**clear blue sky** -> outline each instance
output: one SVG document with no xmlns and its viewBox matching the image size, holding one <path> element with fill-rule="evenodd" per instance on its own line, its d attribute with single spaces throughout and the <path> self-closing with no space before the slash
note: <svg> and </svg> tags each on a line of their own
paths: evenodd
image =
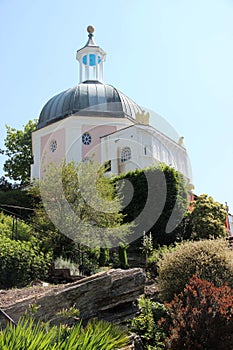
<svg viewBox="0 0 233 350">
<path fill-rule="evenodd" d="M 0 88 L 0 130 L 1 148 L 5 134 L 5 124 L 18 128 L 39 115 L 41 109 L 48 99 L 59 92 L 78 84 L 78 64 L 75 59 L 76 50 L 83 46 L 87 40 L 86 28 L 89 23 L 95 26 L 95 40 L 107 53 L 107 60 L 105 66 L 105 82 L 112 84 L 141 105 L 151 109 L 161 115 L 174 126 L 179 133 L 185 137 L 185 142 L 191 161 L 196 194 L 206 193 L 214 197 L 217 201 L 229 203 L 231 213 L 233 210 L 232 175 L 233 171 L 233 122 L 233 2 L 229 0 L 120 0 L 116 1 L 42 0 L 0 0 L 0 41 L 1 45 L 0 74 L 1 83 Z M 0 170 L 4 160 L 1 155 Z"/>
</svg>

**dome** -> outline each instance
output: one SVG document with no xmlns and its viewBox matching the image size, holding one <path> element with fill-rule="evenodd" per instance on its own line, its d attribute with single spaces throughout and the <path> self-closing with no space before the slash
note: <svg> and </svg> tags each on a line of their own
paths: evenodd
<svg viewBox="0 0 233 350">
<path fill-rule="evenodd" d="M 127 117 L 125 118 L 135 119 L 136 113 L 142 113 L 142 109 L 134 102 L 114 87 L 110 85 L 101 83 L 102 82 L 88 80 L 70 89 L 66 90 L 51 98 L 45 105 L 41 111 L 37 128 L 38 129 L 55 122 L 63 119 L 71 115 L 76 115 L 96 117 L 102 116 L 105 117 L 116 117 L 120 118 Z"/>
</svg>

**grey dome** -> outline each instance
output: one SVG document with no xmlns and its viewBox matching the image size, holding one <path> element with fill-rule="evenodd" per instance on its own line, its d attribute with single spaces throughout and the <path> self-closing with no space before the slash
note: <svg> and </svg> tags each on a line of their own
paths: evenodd
<svg viewBox="0 0 233 350">
<path fill-rule="evenodd" d="M 77 115 L 99 117 L 97 116 L 112 117 L 127 117 L 131 119 L 135 119 L 135 113 L 142 113 L 142 109 L 134 102 L 114 87 L 110 85 L 104 84 L 98 81 L 86 81 L 51 98 L 45 105 L 41 111 L 37 128 L 38 129 L 74 114 Z"/>
</svg>

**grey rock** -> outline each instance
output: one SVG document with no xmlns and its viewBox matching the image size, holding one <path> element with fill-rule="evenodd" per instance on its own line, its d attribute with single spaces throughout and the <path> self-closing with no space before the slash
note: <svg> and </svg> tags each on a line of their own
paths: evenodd
<svg viewBox="0 0 233 350">
<path fill-rule="evenodd" d="M 145 276 L 141 268 L 135 268 L 126 270 L 118 269 L 113 269 L 84 278 L 81 280 L 47 292 L 36 300 L 36 304 L 38 309 L 34 317 L 44 321 L 49 321 L 53 323 L 59 323 L 59 318 L 55 315 L 60 311 L 75 306 L 80 312 L 80 317 L 86 322 L 91 318 L 95 317 L 116 323 L 123 323 L 136 315 L 137 309 L 135 303 L 139 296 L 144 293 L 145 280 Z M 29 305 L 35 303 L 35 299 L 31 298 L 14 304 L 3 310 L 14 320 L 17 322 L 29 307 Z M 1 315 L 0 322 L 4 323 Z"/>
</svg>

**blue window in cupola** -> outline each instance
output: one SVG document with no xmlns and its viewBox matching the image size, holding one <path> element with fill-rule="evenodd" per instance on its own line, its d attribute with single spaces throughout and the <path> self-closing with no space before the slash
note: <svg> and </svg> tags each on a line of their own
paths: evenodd
<svg viewBox="0 0 233 350">
<path fill-rule="evenodd" d="M 88 55 L 90 56 L 90 63 L 88 62 L 87 64 L 87 58 L 88 56 L 86 55 L 84 56 L 82 62 L 83 60 L 83 64 L 87 65 L 89 63 L 90 66 L 96 66 L 96 56 L 97 55 L 93 54 Z M 98 63 L 99 65 L 101 61 L 101 57 L 99 56 L 98 56 Z"/>
</svg>

